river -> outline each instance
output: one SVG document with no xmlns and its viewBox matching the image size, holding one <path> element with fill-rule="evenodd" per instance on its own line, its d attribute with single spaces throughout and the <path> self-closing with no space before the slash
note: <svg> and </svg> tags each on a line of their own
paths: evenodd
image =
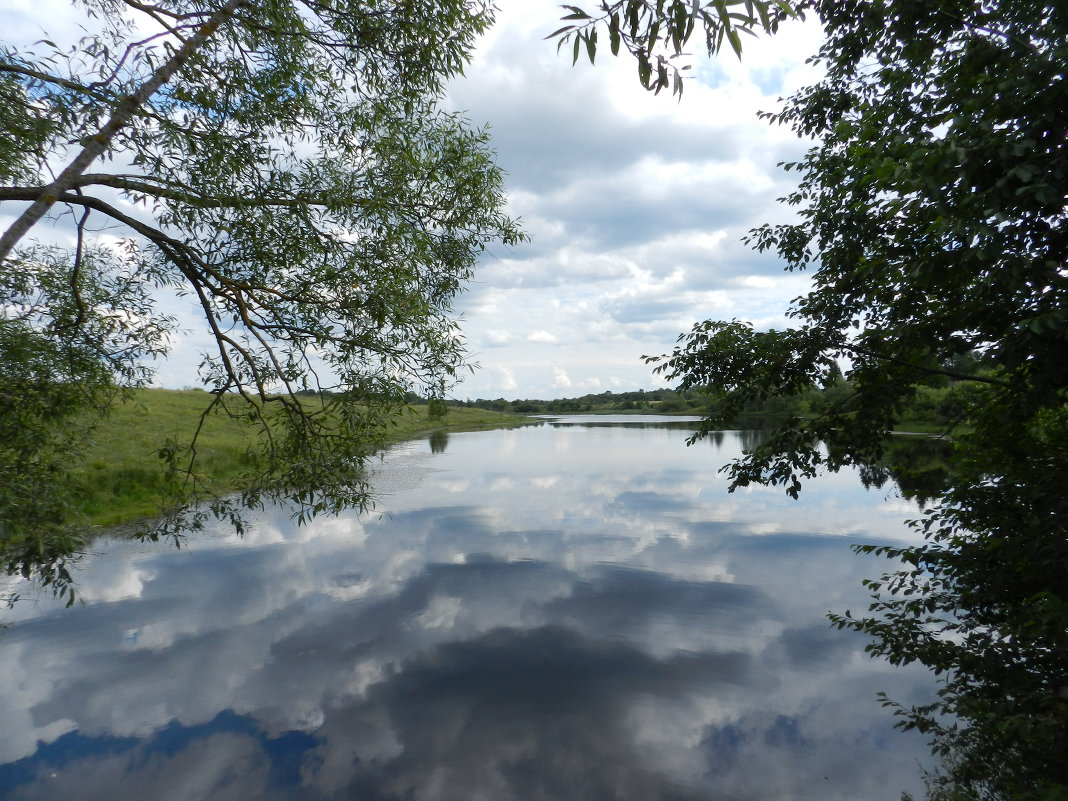
<svg viewBox="0 0 1068 801">
<path fill-rule="evenodd" d="M 295 526 L 284 509 L 267 509 L 241 539 L 219 527 L 174 545 L 102 540 L 79 562 L 76 578 L 83 602 L 69 609 L 23 585 L 19 602 L 0 615 L 0 799 L 285 799 L 452 801 L 740 801 L 897 801 L 903 790 L 922 795 L 921 767 L 929 761 L 922 736 L 896 731 L 876 692 L 910 703 L 929 700 L 934 680 L 923 670 L 894 668 L 863 654 L 864 636 L 830 628 L 825 612 L 867 607 L 861 580 L 887 568 L 885 560 L 851 553 L 849 544 L 910 541 L 906 520 L 919 512 L 891 488 L 865 489 L 853 473 L 824 476 L 807 484 L 797 502 L 775 488 L 752 487 L 729 494 L 717 469 L 755 435 L 730 431 L 688 449 L 684 430 L 653 417 L 573 418 L 515 430 L 455 434 L 397 447 L 376 468 L 377 510 Z"/>
</svg>

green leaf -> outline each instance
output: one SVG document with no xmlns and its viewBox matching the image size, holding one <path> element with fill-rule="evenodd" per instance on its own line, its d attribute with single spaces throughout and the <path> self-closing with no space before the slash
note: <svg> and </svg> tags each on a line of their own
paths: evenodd
<svg viewBox="0 0 1068 801">
<path fill-rule="evenodd" d="M 643 86 L 648 87 L 650 83 L 651 71 L 651 65 L 644 54 L 640 54 L 638 61 L 638 71 L 639 79 Z"/>
<path fill-rule="evenodd" d="M 558 37 L 559 36 L 570 31 L 574 30 L 575 26 L 573 25 L 569 25 L 560 28 L 548 35 L 543 38 L 547 40 Z"/>
<path fill-rule="evenodd" d="M 740 59 L 742 54 L 742 48 L 740 36 L 734 28 L 725 28 L 726 35 L 735 53 Z"/>
<path fill-rule="evenodd" d="M 240 529 L 243 504 L 287 500 L 303 516 L 365 504 L 369 492 L 362 466 L 381 440 L 408 388 L 427 386 L 442 394 L 467 361 L 452 315 L 452 304 L 487 245 L 523 241 L 523 233 L 504 211 L 503 181 L 485 133 L 439 105 L 447 81 L 462 70 L 490 18 L 463 0 L 429 3 L 328 4 L 264 3 L 244 17 L 233 2 L 208 3 L 206 24 L 179 39 L 164 32 L 141 43 L 145 25 L 159 28 L 134 5 L 108 32 L 23 65 L 32 71 L 63 75 L 95 91 L 42 93 L 17 74 L 0 82 L 0 182 L 14 199 L 36 195 L 54 180 L 50 165 L 67 166 L 55 209 L 94 210 L 76 249 L 27 245 L 0 263 L 0 366 L 5 391 L 0 392 L 0 518 L 5 560 L 61 591 L 70 581 L 62 562 L 81 546 L 88 521 L 78 509 L 92 485 L 81 472 L 103 410 L 149 381 L 172 340 L 171 294 L 197 299 L 213 349 L 202 362 L 203 408 L 248 429 L 235 482 L 213 481 L 195 446 L 205 427 L 176 444 L 151 441 L 142 450 L 161 454 L 159 482 L 143 489 L 156 508 L 174 508 L 159 531 L 178 532 L 215 514 Z M 303 392 L 333 393 L 329 410 L 309 406 Z M 142 206 L 133 219 L 114 203 L 118 195 Z M 112 80 L 116 56 L 123 59 L 121 75 Z"/>
</svg>

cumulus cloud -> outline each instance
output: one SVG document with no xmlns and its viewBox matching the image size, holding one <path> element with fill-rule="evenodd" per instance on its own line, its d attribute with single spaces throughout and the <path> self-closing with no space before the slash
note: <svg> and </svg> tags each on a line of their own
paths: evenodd
<svg viewBox="0 0 1068 801">
<path fill-rule="evenodd" d="M 527 337 L 527 342 L 551 344 L 558 341 L 555 335 L 548 331 L 542 330 L 531 332 Z"/>
<path fill-rule="evenodd" d="M 503 391 L 513 391 L 517 389 L 517 384 L 513 370 L 503 366 L 497 366 L 496 371 L 498 378 L 498 386 Z"/>
<path fill-rule="evenodd" d="M 483 331 L 483 337 L 486 343 L 495 346 L 503 346 L 509 344 L 514 338 L 511 332 L 504 330 L 490 328 Z"/>
<path fill-rule="evenodd" d="M 449 103 L 488 123 L 503 168 L 511 211 L 523 219 L 535 241 L 484 260 L 470 294 L 460 303 L 469 329 L 512 333 L 507 346 L 494 348 L 495 362 L 514 367 L 520 397 L 560 397 L 582 386 L 656 387 L 659 383 L 639 356 L 669 350 L 680 332 L 708 317 L 780 321 L 791 299 L 805 291 L 805 277 L 785 276 L 775 255 L 755 253 L 739 241 L 748 230 L 764 222 L 792 222 L 792 210 L 780 208 L 775 199 L 790 191 L 794 177 L 777 169 L 776 162 L 798 158 L 807 146 L 789 131 L 758 121 L 756 111 L 776 109 L 780 96 L 815 78 L 814 68 L 802 62 L 817 46 L 820 31 L 810 24 L 787 26 L 773 43 L 749 42 L 743 59 L 698 60 L 682 102 L 647 95 L 636 84 L 631 63 L 604 55 L 595 68 L 557 55 L 552 44 L 542 41 L 560 14 L 555 3 L 504 2 L 496 30 L 484 41 L 466 78 L 451 85 Z M 534 319 L 568 349 L 567 372 L 589 378 L 563 384 L 535 347 L 545 342 L 526 335 L 522 322 Z M 467 381 L 467 394 L 478 395 L 484 379 L 477 374 Z"/>
</svg>

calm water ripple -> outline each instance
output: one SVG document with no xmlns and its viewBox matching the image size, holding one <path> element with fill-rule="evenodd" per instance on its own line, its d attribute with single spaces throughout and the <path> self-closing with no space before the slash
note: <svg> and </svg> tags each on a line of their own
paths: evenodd
<svg viewBox="0 0 1068 801">
<path fill-rule="evenodd" d="M 814 480 L 795 502 L 777 490 L 755 488 L 728 495 L 716 469 L 746 442 L 740 431 L 688 449 L 684 432 L 630 417 L 623 426 L 570 418 L 527 429 L 450 435 L 390 452 L 375 481 L 385 495 L 378 513 L 292 525 L 283 509 L 264 515 L 242 540 L 220 532 L 189 539 L 186 548 L 103 541 L 82 561 L 78 579 L 85 604 L 62 610 L 46 595 L 17 602 L 0 634 L 0 799 L 333 799 L 439 801 L 638 800 L 897 801 L 902 790 L 918 791 L 926 750 L 921 737 L 898 733 L 874 696 L 880 689 L 905 702 L 925 699 L 933 683 L 925 672 L 891 668 L 862 654 L 863 637 L 829 629 L 824 612 L 867 605 L 860 580 L 885 568 L 881 560 L 851 554 L 849 543 L 905 540 L 914 508 L 845 474 Z"/>
</svg>

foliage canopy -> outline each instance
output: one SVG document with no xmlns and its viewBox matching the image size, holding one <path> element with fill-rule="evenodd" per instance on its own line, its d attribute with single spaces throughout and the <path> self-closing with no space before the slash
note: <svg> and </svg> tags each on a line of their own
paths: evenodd
<svg viewBox="0 0 1068 801">
<path fill-rule="evenodd" d="M 796 223 L 764 226 L 750 233 L 751 245 L 777 253 L 788 270 L 810 270 L 813 288 L 789 309 L 797 325 L 783 331 L 759 331 L 742 321 L 705 321 L 681 337 L 674 352 L 649 360 L 684 389 L 703 388 L 718 402 L 697 437 L 730 423 L 745 405 L 837 383 L 842 364 L 850 391 L 816 419 L 788 421 L 759 446 L 727 467 L 735 487 L 754 482 L 779 484 L 796 497 L 804 479 L 821 469 L 870 464 L 886 454 L 887 435 L 922 385 L 935 379 L 969 386 L 954 426 L 956 458 L 941 504 L 916 523 L 927 536 L 919 547 L 874 549 L 901 560 L 905 568 L 872 582 L 873 604 L 866 614 L 832 616 L 837 624 L 872 634 L 871 652 L 897 663 L 920 661 L 945 678 L 938 701 L 899 710 L 903 725 L 930 732 L 945 769 L 930 782 L 933 798 L 1068 798 L 1068 768 L 1062 754 L 1068 731 L 1068 518 L 1061 478 L 1068 470 L 1068 112 L 1068 5 L 1038 0 L 875 0 L 864 3 L 816 0 L 795 5 L 795 13 L 816 13 L 826 35 L 816 59 L 826 77 L 788 99 L 781 111 L 765 116 L 817 142 L 800 162 L 783 165 L 800 176 L 798 188 L 783 200 L 799 214 Z M 656 3 L 652 22 L 711 33 L 698 5 Z"/>
<path fill-rule="evenodd" d="M 192 299 L 214 344 L 201 363 L 201 377 L 213 392 L 206 412 L 238 416 L 260 431 L 237 504 L 215 500 L 214 513 L 237 516 L 237 508 L 275 495 L 292 499 L 302 515 L 365 502 L 360 466 L 408 391 L 436 393 L 466 364 L 451 306 L 481 251 L 493 242 L 515 243 L 522 235 L 503 211 L 501 180 L 483 131 L 436 106 L 445 80 L 461 71 L 476 37 L 492 23 L 492 7 L 478 0 L 383 3 L 354 0 L 83 0 L 91 34 L 73 44 L 45 41 L 0 49 L 0 196 L 5 212 L 22 213 L 0 238 L 0 477 L 0 540 L 8 566 L 63 582 L 61 559 L 77 542 L 70 504 L 70 462 L 92 419 L 122 388 L 141 385 L 152 376 L 150 359 L 167 353 L 175 327 L 159 298 L 169 291 Z M 200 491 L 195 442 L 175 442 L 162 453 L 176 477 L 175 500 Z M 41 220 L 59 221 L 52 242 L 26 238 L 42 232 Z M 319 405 L 302 402 L 294 393 L 332 389 Z"/>
</svg>

